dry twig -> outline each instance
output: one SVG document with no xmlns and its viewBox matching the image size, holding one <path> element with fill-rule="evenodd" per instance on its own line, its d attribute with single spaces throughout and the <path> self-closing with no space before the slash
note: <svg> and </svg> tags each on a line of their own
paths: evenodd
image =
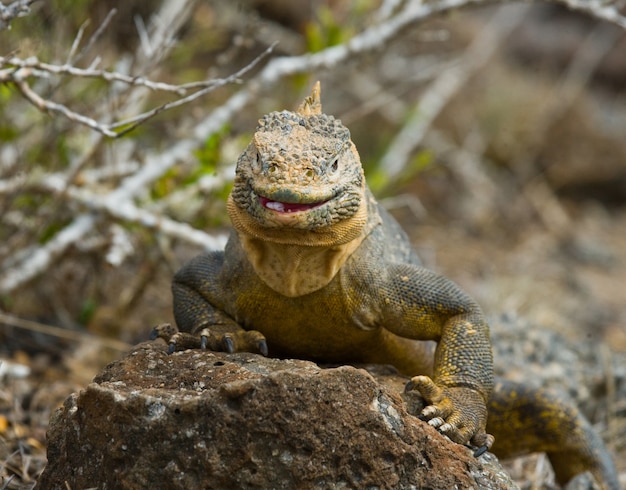
<svg viewBox="0 0 626 490">
<path fill-rule="evenodd" d="M 132 346 L 129 344 L 118 340 L 92 335 L 83 331 L 70 330 L 16 317 L 7 313 L 0 311 L 0 325 L 3 325 L 15 327 L 77 342 L 86 340 L 92 343 L 96 344 L 122 352 L 128 351 Z"/>
</svg>

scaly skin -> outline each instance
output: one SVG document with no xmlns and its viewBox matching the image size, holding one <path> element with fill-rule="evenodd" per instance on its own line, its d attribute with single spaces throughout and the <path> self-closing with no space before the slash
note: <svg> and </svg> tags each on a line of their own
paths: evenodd
<svg viewBox="0 0 626 490">
<path fill-rule="evenodd" d="M 347 129 L 337 120 L 322 113 L 318 85 L 296 112 L 275 112 L 261 118 L 253 139 L 238 161 L 234 186 L 227 206 L 234 230 L 224 251 L 198 256 L 180 270 L 173 280 L 174 312 L 178 328 L 159 326 L 154 333 L 170 342 L 171 350 L 201 347 L 217 350 L 258 352 L 266 355 L 304 358 L 322 362 L 358 362 L 391 364 L 412 377 L 408 390 L 417 390 L 427 403 L 420 415 L 456 442 L 489 449 L 495 436 L 494 452 L 504 457 L 532 451 L 546 451 L 562 484 L 582 471 L 590 471 L 605 489 L 619 489 L 611 459 L 598 436 L 575 408 L 545 393 L 502 381 L 494 385 L 489 329 L 479 306 L 451 281 L 423 268 L 399 224 L 376 203 L 365 182 L 360 161 Z"/>
</svg>

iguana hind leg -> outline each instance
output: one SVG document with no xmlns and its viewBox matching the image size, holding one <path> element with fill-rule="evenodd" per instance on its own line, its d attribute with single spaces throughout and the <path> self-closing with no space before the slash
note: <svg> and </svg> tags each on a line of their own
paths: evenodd
<svg viewBox="0 0 626 490">
<path fill-rule="evenodd" d="M 504 459 L 532 452 L 545 452 L 551 462 L 557 481 L 563 485 L 578 474 L 589 471 L 604 490 L 619 490 L 620 486 L 617 477 L 617 473 L 610 455 L 600 437 L 576 407 L 549 390 L 535 389 L 525 385 L 502 380 L 498 380 L 488 404 L 488 412 L 487 431 L 496 437 L 492 449 L 497 456 Z"/>
</svg>

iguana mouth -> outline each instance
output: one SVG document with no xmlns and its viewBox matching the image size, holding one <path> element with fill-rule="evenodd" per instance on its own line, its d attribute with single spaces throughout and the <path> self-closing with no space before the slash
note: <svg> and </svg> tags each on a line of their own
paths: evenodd
<svg viewBox="0 0 626 490">
<path fill-rule="evenodd" d="M 275 201 L 260 195 L 258 197 L 260 205 L 265 208 L 280 213 L 293 213 L 311 210 L 326 203 L 327 201 L 316 202 L 312 203 L 296 203 Z"/>
</svg>

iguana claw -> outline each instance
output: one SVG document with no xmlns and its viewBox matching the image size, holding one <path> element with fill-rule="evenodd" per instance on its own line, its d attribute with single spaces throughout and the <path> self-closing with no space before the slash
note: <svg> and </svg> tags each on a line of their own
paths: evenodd
<svg viewBox="0 0 626 490">
<path fill-rule="evenodd" d="M 474 450 L 473 456 L 476 458 L 480 457 L 482 455 L 486 452 L 488 451 L 489 447 L 485 444 L 481 446 Z"/>
<path fill-rule="evenodd" d="M 229 334 L 225 334 L 222 341 L 222 344 L 225 352 L 230 353 L 234 353 L 235 351 L 235 344 L 233 339 Z"/>
<path fill-rule="evenodd" d="M 203 350 L 207 350 L 208 341 L 208 337 L 205 335 L 200 335 L 200 349 Z"/>
<path fill-rule="evenodd" d="M 269 356 L 268 344 L 267 346 L 267 342 L 264 338 L 260 340 L 259 340 L 257 345 L 258 349 L 258 352 L 265 357 Z"/>
</svg>

